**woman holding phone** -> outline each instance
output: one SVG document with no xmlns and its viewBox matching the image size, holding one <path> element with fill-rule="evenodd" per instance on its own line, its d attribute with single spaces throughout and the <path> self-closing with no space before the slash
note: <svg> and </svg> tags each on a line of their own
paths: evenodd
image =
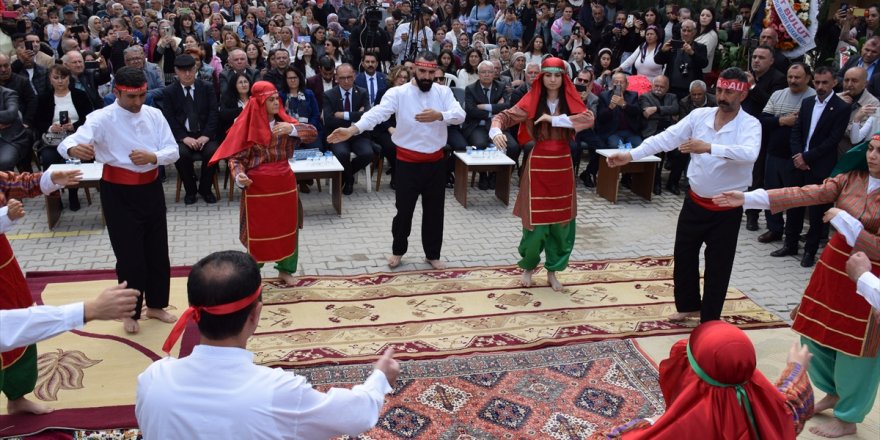
<svg viewBox="0 0 880 440">
<path fill-rule="evenodd" d="M 57 147 L 60 142 L 84 123 L 87 115 L 94 109 L 86 92 L 69 87 L 70 71 L 66 66 L 56 64 L 49 68 L 49 78 L 53 91 L 40 94 L 37 98 L 37 113 L 34 123 L 34 130 L 42 137 L 38 151 L 40 163 L 45 171 L 51 164 L 66 163 L 57 151 Z M 72 211 L 80 210 L 77 188 L 68 189 L 69 206 Z"/>
</svg>

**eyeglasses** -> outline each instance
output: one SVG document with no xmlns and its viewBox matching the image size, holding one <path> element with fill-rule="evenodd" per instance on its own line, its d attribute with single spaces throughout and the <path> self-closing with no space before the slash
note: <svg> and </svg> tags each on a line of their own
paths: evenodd
<svg viewBox="0 0 880 440">
<path fill-rule="evenodd" d="M 433 81 L 437 83 L 440 83 L 445 82 L 445 76 L 441 77 L 435 77 Z"/>
<path fill-rule="evenodd" d="M 586 80 L 582 78 L 575 78 L 574 81 L 576 83 L 582 83 L 586 82 Z"/>
</svg>

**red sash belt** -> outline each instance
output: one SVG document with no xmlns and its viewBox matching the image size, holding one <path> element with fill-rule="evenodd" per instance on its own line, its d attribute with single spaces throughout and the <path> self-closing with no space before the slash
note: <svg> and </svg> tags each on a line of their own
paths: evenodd
<svg viewBox="0 0 880 440">
<path fill-rule="evenodd" d="M 401 161 L 413 163 L 426 163 L 435 162 L 444 159 L 444 153 L 442 149 L 440 149 L 432 153 L 424 153 L 408 149 L 397 145 L 396 159 Z"/>
<path fill-rule="evenodd" d="M 835 233 L 826 246 L 805 291 L 792 327 L 794 331 L 824 346 L 857 357 L 877 357 L 880 341 L 880 325 L 872 312 L 872 308 L 865 299 L 856 293 L 856 285 L 847 275 L 845 268 L 846 262 L 852 251 L 842 234 Z M 880 268 L 876 262 L 872 262 L 872 273 L 880 275 Z"/>
<path fill-rule="evenodd" d="M 712 211 L 725 211 L 734 209 L 736 208 L 728 208 L 722 207 L 714 203 L 711 198 L 703 198 L 696 194 L 693 190 L 689 189 L 688 193 L 691 199 L 699 206 L 707 210 Z"/>
<path fill-rule="evenodd" d="M 280 161 L 263 164 L 246 172 L 254 182 L 245 190 L 242 205 L 246 219 L 246 244 L 248 251 L 256 261 L 261 263 L 279 261 L 292 255 L 296 251 L 298 218 L 298 199 L 296 178 L 287 161 Z"/>
<path fill-rule="evenodd" d="M 6 310 L 26 308 L 34 303 L 23 275 L 5 234 L 0 234 L 0 286 L 4 286 L 0 295 L 0 309 Z M 0 354 L 0 368 L 7 368 L 16 362 L 24 353 L 26 347 L 20 347 Z"/>
<path fill-rule="evenodd" d="M 158 168 L 141 173 L 118 167 L 107 164 L 103 164 L 102 180 L 115 184 L 126 185 L 142 185 L 154 182 L 158 176 Z"/>
</svg>

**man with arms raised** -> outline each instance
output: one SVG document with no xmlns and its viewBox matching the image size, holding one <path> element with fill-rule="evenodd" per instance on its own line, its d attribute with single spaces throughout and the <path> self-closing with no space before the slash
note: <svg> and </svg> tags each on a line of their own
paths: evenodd
<svg viewBox="0 0 880 440">
<path fill-rule="evenodd" d="M 434 74 L 437 69 L 436 56 L 432 52 L 424 51 L 417 57 L 414 68 L 416 80 L 402 86 L 390 88 L 379 104 L 362 115 L 360 119 L 349 127 L 338 128 L 327 137 L 330 144 L 344 141 L 355 135 L 371 129 L 395 114 L 397 125 L 392 140 L 398 145 L 396 168 L 396 201 L 397 213 L 392 224 L 393 245 L 392 254 L 388 259 L 389 266 L 393 268 L 398 266 L 408 247 L 408 239 L 412 224 L 412 217 L 418 197 L 422 197 L 423 214 L 422 227 L 422 242 L 426 258 L 434 269 L 446 268 L 440 260 L 440 252 L 442 247 L 446 173 L 443 147 L 447 140 L 447 125 L 459 125 L 465 120 L 465 113 L 449 87 L 434 85 Z"/>
<path fill-rule="evenodd" d="M 676 321 L 698 316 L 704 322 L 719 319 L 727 291 L 743 212 L 742 208 L 722 208 L 714 204 L 711 198 L 725 191 L 746 189 L 750 184 L 752 168 L 760 150 L 761 128 L 758 121 L 740 108 L 748 93 L 749 85 L 747 75 L 739 68 L 730 68 L 722 72 L 716 86 L 717 108 L 699 108 L 665 131 L 647 139 L 637 148 L 629 152 L 619 152 L 608 158 L 608 166 L 617 167 L 662 151 L 678 150 L 691 155 L 691 165 L 687 171 L 691 187 L 681 209 L 678 221 L 675 242 L 674 294 L 677 312 L 668 319 Z M 703 296 L 701 300 L 700 291 L 699 251 L 706 244 Z"/>
</svg>

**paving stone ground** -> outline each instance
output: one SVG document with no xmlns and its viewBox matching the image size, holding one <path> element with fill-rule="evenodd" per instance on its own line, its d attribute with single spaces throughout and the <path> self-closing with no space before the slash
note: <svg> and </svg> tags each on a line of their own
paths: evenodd
<svg viewBox="0 0 880 440">
<path fill-rule="evenodd" d="M 349 275 L 388 270 L 385 259 L 391 248 L 390 225 L 395 212 L 393 191 L 388 185 L 388 176 L 383 176 L 383 186 L 379 192 L 366 193 L 361 172 L 354 194 L 343 197 L 343 215 L 338 217 L 332 207 L 326 184 L 320 194 L 313 185 L 311 194 L 302 194 L 305 222 L 300 238 L 300 274 Z M 617 204 L 611 204 L 583 186 L 578 185 L 577 237 L 572 259 L 580 260 L 672 255 L 677 215 L 684 197 L 665 193 L 648 202 L 623 189 Z M 82 193 L 83 208 L 78 212 L 64 211 L 55 230 L 48 229 L 43 198 L 25 200 L 27 215 L 8 236 L 24 271 L 113 269 L 115 260 L 106 231 L 102 226 L 99 196 L 93 192 L 93 205 L 87 206 Z M 451 268 L 516 263 L 521 223 L 511 212 L 516 189 L 512 191 L 511 206 L 504 206 L 492 192 L 470 188 L 468 210 L 454 199 L 452 189 L 446 192 L 443 258 Z M 174 201 L 175 169 L 167 166 L 169 178 L 165 186 L 168 214 L 170 258 L 173 265 L 190 265 L 211 252 L 226 249 L 243 249 L 238 240 L 238 191 L 231 205 L 225 199 L 210 206 L 201 201 L 189 206 Z M 742 290 L 762 306 L 786 318 L 789 310 L 798 302 L 812 270 L 801 268 L 796 257 L 775 258 L 768 256 L 779 244 L 760 244 L 756 239 L 761 232 L 747 232 L 742 223 L 731 285 Z M 417 208 L 409 250 L 399 270 L 427 268 L 420 242 L 421 211 Z M 266 268 L 264 274 L 272 277 L 273 271 Z M 513 187 L 518 186 L 518 178 L 514 177 Z"/>
</svg>

